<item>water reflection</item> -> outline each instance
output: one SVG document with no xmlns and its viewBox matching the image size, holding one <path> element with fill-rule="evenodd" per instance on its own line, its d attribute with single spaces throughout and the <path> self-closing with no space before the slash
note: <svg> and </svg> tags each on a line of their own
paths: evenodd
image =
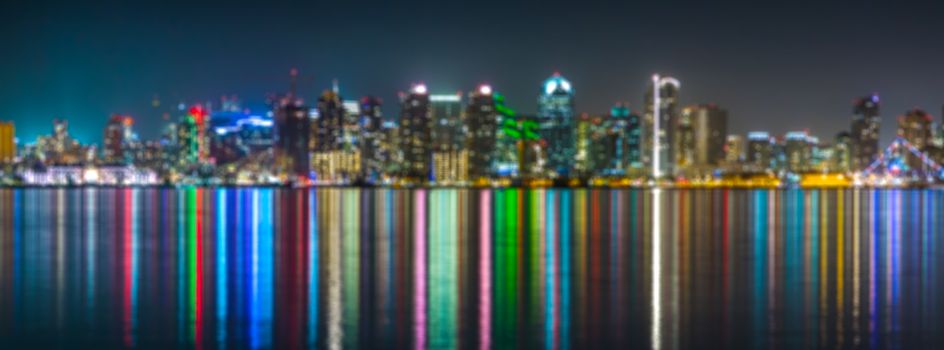
<svg viewBox="0 0 944 350">
<path fill-rule="evenodd" d="M 689 348 L 713 343 L 721 347 L 937 347 L 941 341 L 942 294 L 940 209 L 944 192 L 934 190 L 834 191 L 519 190 L 195 189 L 8 189 L 0 190 L 0 342 L 32 347 L 329 348 L 535 348 L 556 349 L 612 347 Z"/>
</svg>

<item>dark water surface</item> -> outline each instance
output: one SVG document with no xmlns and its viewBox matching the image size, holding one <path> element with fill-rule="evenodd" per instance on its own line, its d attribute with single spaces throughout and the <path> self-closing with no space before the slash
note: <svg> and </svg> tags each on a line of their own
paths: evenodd
<svg viewBox="0 0 944 350">
<path fill-rule="evenodd" d="M 297 190 L 268 189 L 0 189 L 0 348 L 397 348 L 401 349 L 574 348 L 944 348 L 944 226 L 944 192 L 933 190 L 728 191 L 724 190 L 374 190 L 340 189 Z"/>
</svg>

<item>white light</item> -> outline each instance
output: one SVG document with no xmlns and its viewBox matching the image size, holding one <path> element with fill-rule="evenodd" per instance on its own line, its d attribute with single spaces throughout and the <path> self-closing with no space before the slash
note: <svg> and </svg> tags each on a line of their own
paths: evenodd
<svg viewBox="0 0 944 350">
<path fill-rule="evenodd" d="M 557 88 L 557 82 L 554 80 L 549 80 L 545 85 L 545 93 L 548 94 L 552 94 Z"/>
<path fill-rule="evenodd" d="M 413 92 L 416 94 L 426 94 L 428 90 L 425 84 L 418 84 L 413 87 Z"/>
<path fill-rule="evenodd" d="M 571 91 L 571 86 L 569 82 L 565 80 L 562 80 L 561 82 L 561 86 L 564 90 L 568 92 Z"/>
<path fill-rule="evenodd" d="M 481 85 L 479 89 L 480 94 L 485 95 L 490 95 L 492 92 L 492 88 L 488 85 Z"/>
<path fill-rule="evenodd" d="M 457 102 L 461 101 L 461 97 L 458 95 L 430 95 L 430 101 L 435 102 Z"/>
</svg>

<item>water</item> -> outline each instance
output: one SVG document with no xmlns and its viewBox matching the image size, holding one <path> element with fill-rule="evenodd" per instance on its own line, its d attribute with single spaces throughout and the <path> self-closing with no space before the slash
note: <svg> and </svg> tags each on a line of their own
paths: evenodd
<svg viewBox="0 0 944 350">
<path fill-rule="evenodd" d="M 0 343 L 5 348 L 359 348 L 692 348 L 709 347 L 941 348 L 944 344 L 944 275 L 941 216 L 944 191 L 888 191 L 564 190 L 214 189 L 89 189 L 0 189 Z"/>
</svg>

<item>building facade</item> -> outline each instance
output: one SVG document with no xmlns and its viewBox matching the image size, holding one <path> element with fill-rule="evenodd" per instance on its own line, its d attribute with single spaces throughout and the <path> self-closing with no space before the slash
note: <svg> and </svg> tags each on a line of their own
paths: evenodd
<svg viewBox="0 0 944 350">
<path fill-rule="evenodd" d="M 544 82 L 541 93 L 538 99 L 538 121 L 541 138 L 546 142 L 546 164 L 543 163 L 545 176 L 554 177 L 567 177 L 572 175 L 576 154 L 575 140 L 576 136 L 576 119 L 573 88 L 570 82 L 563 77 L 558 72 Z"/>
</svg>

